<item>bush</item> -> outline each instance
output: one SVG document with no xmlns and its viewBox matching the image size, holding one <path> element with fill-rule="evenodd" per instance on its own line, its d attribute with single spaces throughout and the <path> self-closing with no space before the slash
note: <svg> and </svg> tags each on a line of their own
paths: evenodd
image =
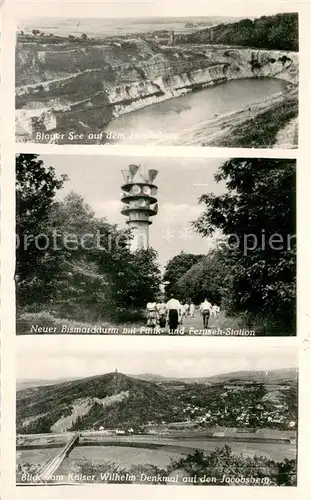
<svg viewBox="0 0 311 500">
<path fill-rule="evenodd" d="M 143 310 L 139 309 L 129 308 L 125 308 L 117 307 L 115 311 L 115 316 L 114 318 L 117 323 L 133 323 L 137 322 L 137 323 L 142 321 L 145 319 L 145 315 Z"/>
<path fill-rule="evenodd" d="M 39 327 L 43 327 L 47 328 L 57 326 L 57 322 L 53 316 L 48 312 L 43 312 L 35 313 L 25 312 L 17 316 L 16 323 L 16 330 L 18 334 L 30 334 L 35 332 L 31 332 L 32 326 L 36 325 Z"/>
<path fill-rule="evenodd" d="M 187 455 L 186 457 L 172 463 L 169 467 L 170 472 L 181 468 L 187 472 L 191 476 L 197 476 L 198 484 L 205 485 L 210 485 L 206 482 L 200 482 L 200 478 L 209 477 L 215 477 L 218 485 L 228 486 L 228 483 L 222 483 L 223 477 L 234 478 L 252 478 L 263 481 L 261 485 L 272 486 L 293 486 L 296 482 L 296 461 L 286 459 L 280 463 L 263 456 L 246 457 L 241 454 L 237 455 L 232 453 L 232 449 L 226 445 L 221 448 L 215 448 L 215 450 L 208 454 L 202 451 L 197 450 L 192 454 Z M 243 485 L 241 482 L 237 485 Z M 267 480 L 267 485 L 264 481 Z"/>
</svg>

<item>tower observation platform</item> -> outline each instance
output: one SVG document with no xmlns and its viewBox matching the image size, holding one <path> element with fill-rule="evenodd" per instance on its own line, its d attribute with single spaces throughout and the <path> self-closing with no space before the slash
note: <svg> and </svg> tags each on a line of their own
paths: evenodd
<svg viewBox="0 0 311 500">
<path fill-rule="evenodd" d="M 122 190 L 121 199 L 123 206 L 120 213 L 127 217 L 127 222 L 132 233 L 133 238 L 131 244 L 131 250 L 134 251 L 142 248 L 147 249 L 149 246 L 149 227 L 152 223 L 150 217 L 157 215 L 158 211 L 157 197 L 158 187 L 153 183 L 159 171 L 152 169 L 148 169 L 139 165 L 129 165 L 128 169 L 122 171 L 124 183 L 121 187 Z"/>
</svg>

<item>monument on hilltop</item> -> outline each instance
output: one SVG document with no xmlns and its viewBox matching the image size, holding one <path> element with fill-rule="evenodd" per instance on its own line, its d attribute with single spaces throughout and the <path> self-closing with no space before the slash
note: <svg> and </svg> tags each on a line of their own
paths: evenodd
<svg viewBox="0 0 311 500">
<path fill-rule="evenodd" d="M 171 29 L 170 34 L 169 41 L 169 45 L 174 46 L 175 44 L 175 36 L 174 29 Z"/>
<path fill-rule="evenodd" d="M 122 171 L 124 183 L 121 187 L 122 191 L 121 200 L 124 205 L 120 212 L 127 217 L 127 223 L 132 233 L 133 238 L 131 242 L 131 250 L 146 249 L 149 247 L 149 227 L 152 223 L 150 217 L 155 216 L 158 212 L 157 195 L 158 187 L 153 183 L 158 173 L 156 169 L 148 169 L 139 165 L 129 165 L 128 169 Z"/>
</svg>

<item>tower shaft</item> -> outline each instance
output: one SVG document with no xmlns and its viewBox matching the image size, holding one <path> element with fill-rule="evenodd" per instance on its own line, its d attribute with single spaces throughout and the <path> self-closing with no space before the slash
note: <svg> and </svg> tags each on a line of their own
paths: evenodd
<svg viewBox="0 0 311 500">
<path fill-rule="evenodd" d="M 153 224 L 149 217 L 157 215 L 157 187 L 153 183 L 158 171 L 151 169 L 143 171 L 140 166 L 130 165 L 128 170 L 122 171 L 125 182 L 122 186 L 122 191 L 121 200 L 124 205 L 120 212 L 127 217 L 127 223 L 131 232 L 132 237 L 131 244 L 131 251 L 135 251 L 141 249 L 147 249 L 149 246 L 149 225 Z"/>
<path fill-rule="evenodd" d="M 147 249 L 149 246 L 149 223 L 140 221 L 141 222 L 133 221 L 129 221 L 128 225 L 131 230 L 133 237 L 131 241 L 131 251 L 135 251 L 141 249 Z"/>
</svg>

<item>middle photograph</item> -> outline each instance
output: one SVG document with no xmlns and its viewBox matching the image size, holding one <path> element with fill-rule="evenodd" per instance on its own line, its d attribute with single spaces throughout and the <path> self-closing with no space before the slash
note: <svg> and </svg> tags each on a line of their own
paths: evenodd
<svg viewBox="0 0 311 500">
<path fill-rule="evenodd" d="M 17 154 L 16 159 L 16 329 L 17 335 L 40 334 L 166 335 L 245 336 L 296 336 L 296 161 L 292 159 L 244 158 L 192 158 L 91 155 L 59 155 Z"/>
</svg>

